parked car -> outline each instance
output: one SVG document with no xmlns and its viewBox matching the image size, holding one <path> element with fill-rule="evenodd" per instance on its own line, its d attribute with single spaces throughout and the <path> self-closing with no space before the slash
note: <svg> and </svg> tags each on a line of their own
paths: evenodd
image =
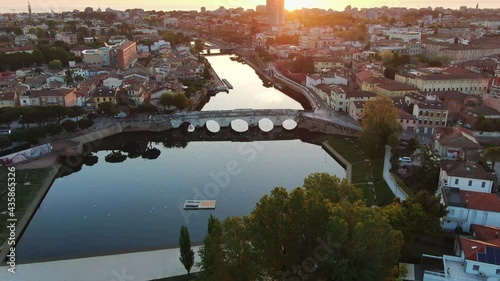
<svg viewBox="0 0 500 281">
<path fill-rule="evenodd" d="M 398 159 L 400 160 L 398 161 L 406 163 L 411 163 L 412 161 L 413 160 L 409 157 L 402 157 Z"/>
<path fill-rule="evenodd" d="M 465 124 L 464 127 L 468 129 L 471 129 L 472 128 L 470 124 Z"/>
</svg>

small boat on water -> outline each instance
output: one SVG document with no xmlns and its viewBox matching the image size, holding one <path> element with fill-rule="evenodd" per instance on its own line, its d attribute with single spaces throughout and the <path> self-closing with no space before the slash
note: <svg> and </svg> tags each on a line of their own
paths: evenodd
<svg viewBox="0 0 500 281">
<path fill-rule="evenodd" d="M 188 133 L 191 133 L 195 131 L 195 126 L 191 124 L 188 126 L 187 132 L 188 130 Z"/>
</svg>

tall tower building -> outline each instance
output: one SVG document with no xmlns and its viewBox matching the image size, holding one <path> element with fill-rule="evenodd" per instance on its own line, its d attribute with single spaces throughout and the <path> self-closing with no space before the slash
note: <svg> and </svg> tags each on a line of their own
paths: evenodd
<svg viewBox="0 0 500 281">
<path fill-rule="evenodd" d="M 266 10 L 268 19 L 268 23 L 272 26 L 279 26 L 284 24 L 285 6 L 285 0 L 267 0 Z"/>
<path fill-rule="evenodd" d="M 28 5 L 29 17 L 29 21 L 31 24 L 32 18 L 32 11 L 30 3 L 30 1 L 28 1 Z"/>
</svg>

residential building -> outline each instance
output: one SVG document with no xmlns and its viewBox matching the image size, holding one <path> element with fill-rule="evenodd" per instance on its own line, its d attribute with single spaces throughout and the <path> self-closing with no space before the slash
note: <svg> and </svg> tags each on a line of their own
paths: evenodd
<svg viewBox="0 0 500 281">
<path fill-rule="evenodd" d="M 118 67 L 121 69 L 125 69 L 131 67 L 137 60 L 137 54 L 136 43 L 134 42 L 129 41 L 124 43 L 117 48 L 117 57 Z"/>
<path fill-rule="evenodd" d="M 465 232 L 471 232 L 471 225 L 475 224 L 480 225 L 500 227 L 500 200 L 497 194 L 462 190 L 458 188 L 442 188 L 442 201 L 446 208 L 447 214 L 441 219 L 442 223 L 442 227 L 446 230 L 454 231 L 458 226 Z"/>
<path fill-rule="evenodd" d="M 494 177 L 492 173 L 484 170 L 482 166 L 474 162 L 468 161 L 464 161 L 442 160 L 440 165 L 439 188 L 448 187 L 457 188 L 461 190 L 490 193 L 494 191 Z"/>
<path fill-rule="evenodd" d="M 344 61 L 340 58 L 334 58 L 320 57 L 318 58 L 313 58 L 314 66 L 314 72 L 316 73 L 320 73 L 324 71 L 327 71 L 333 68 L 339 67 L 343 67 L 344 65 Z"/>
<path fill-rule="evenodd" d="M 471 131 L 462 127 L 457 126 L 453 127 L 448 127 L 436 128 L 431 145 L 432 149 L 438 152 L 444 159 L 455 160 L 459 159 L 474 160 L 478 160 L 481 147 Z"/>
<path fill-rule="evenodd" d="M 316 86 L 317 93 L 330 107 L 336 111 L 341 112 L 347 112 L 347 107 L 346 92 L 340 87 L 336 85 L 320 84 Z"/>
<path fill-rule="evenodd" d="M 47 80 L 48 77 L 44 75 L 39 75 L 37 76 L 31 77 L 27 77 L 24 82 L 24 84 L 28 85 L 32 89 L 37 89 L 41 88 L 46 84 Z"/>
<path fill-rule="evenodd" d="M 100 87 L 95 90 L 95 91 L 93 96 L 91 102 L 96 109 L 98 109 L 99 104 L 109 102 L 115 104 L 116 102 L 116 91 L 117 90 L 104 87 Z"/>
<path fill-rule="evenodd" d="M 432 41 L 424 40 L 423 45 L 425 52 L 426 57 L 445 56 L 449 59 L 451 63 L 459 63 L 478 59 L 500 53 L 500 38 L 496 37 L 483 37 L 483 38 L 472 40 L 466 45 L 460 44 L 433 42 Z"/>
<path fill-rule="evenodd" d="M 349 103 L 349 116 L 358 122 L 360 122 L 362 121 L 364 106 L 366 102 L 364 101 L 354 101 Z"/>
<path fill-rule="evenodd" d="M 5 93 L 0 92 L 0 108 L 7 107 L 14 107 L 18 105 L 18 98 L 16 93 L 12 92 L 3 92 Z"/>
<path fill-rule="evenodd" d="M 308 49 L 326 49 L 332 46 L 340 45 L 343 41 L 342 39 L 338 37 L 334 37 L 332 33 L 332 35 L 319 35 L 301 34 L 299 37 L 299 46 Z"/>
<path fill-rule="evenodd" d="M 421 33 L 419 32 L 399 31 L 393 31 L 389 33 L 389 40 L 398 39 L 403 41 L 404 42 L 417 41 L 421 41 Z"/>
<path fill-rule="evenodd" d="M 422 256 L 422 273 L 423 277 L 416 280 L 431 281 L 482 281 L 499 279 L 500 275 L 500 245 L 499 238 L 500 228 L 491 226 L 472 224 L 471 229 L 472 235 L 457 235 L 454 244 L 454 254 L 457 256 L 444 255 L 440 257 L 425 255 Z"/>
<path fill-rule="evenodd" d="M 405 103 L 409 106 L 413 105 L 412 113 L 418 120 L 418 133 L 427 134 L 432 134 L 436 128 L 442 127 L 446 127 L 447 123 L 448 111 L 445 105 L 441 101 L 437 99 L 435 95 L 424 95 L 417 93 L 410 93 L 405 96 Z"/>
<path fill-rule="evenodd" d="M 403 133 L 414 133 L 418 131 L 418 121 L 416 117 L 409 113 L 401 109 L 398 109 L 398 112 L 399 116 L 398 120 L 401 125 L 403 129 Z"/>
<path fill-rule="evenodd" d="M 399 82 L 388 79 L 383 79 L 380 83 L 375 85 L 373 89 L 375 93 L 391 97 L 400 96 L 404 96 L 409 93 L 418 91 L 415 87 Z"/>
<path fill-rule="evenodd" d="M 395 81 L 401 82 L 416 87 L 420 92 L 451 91 L 457 91 L 468 94 L 481 95 L 486 93 L 488 89 L 490 78 L 474 73 L 440 74 L 417 75 L 417 72 L 407 72 L 405 73 L 400 73 L 395 75 Z"/>
<path fill-rule="evenodd" d="M 31 90 L 27 97 L 20 97 L 21 106 L 40 105 L 40 106 L 57 105 L 66 106 L 68 107 L 76 105 L 77 97 L 74 89 L 45 89 L 41 90 Z"/>
<path fill-rule="evenodd" d="M 77 43 L 77 35 L 72 33 L 66 32 L 60 32 L 55 35 L 55 39 L 66 43 L 72 45 Z"/>
<path fill-rule="evenodd" d="M 491 97 L 498 99 L 500 99 L 500 65 L 499 63 L 495 71 L 495 76 L 493 80 L 492 78 L 492 82 L 490 87 L 490 91 L 489 93 Z"/>
<path fill-rule="evenodd" d="M 352 103 L 356 101 L 363 101 L 365 102 L 371 100 L 375 100 L 377 96 L 377 94 L 372 92 L 366 91 L 348 91 L 346 94 L 346 108 L 349 109 Z"/>
</svg>

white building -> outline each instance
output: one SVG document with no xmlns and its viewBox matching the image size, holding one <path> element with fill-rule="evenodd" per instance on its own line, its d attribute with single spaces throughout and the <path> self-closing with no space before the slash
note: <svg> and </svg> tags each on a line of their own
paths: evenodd
<svg viewBox="0 0 500 281">
<path fill-rule="evenodd" d="M 472 236 L 461 235 L 456 237 L 454 248 L 454 252 L 456 256 L 445 255 L 440 257 L 425 255 L 422 256 L 423 279 L 418 279 L 425 281 L 485 281 L 500 280 L 500 247 L 499 236 L 500 228 L 491 226 L 472 225 Z M 443 263 L 436 267 L 436 263 Z"/>
<path fill-rule="evenodd" d="M 457 188 L 442 188 L 442 202 L 446 207 L 447 214 L 441 219 L 442 227 L 446 230 L 454 231 L 457 227 L 461 227 L 464 232 L 469 232 L 472 224 L 492 226 L 500 227 L 500 200 L 497 194 L 491 193 L 478 192 L 461 190 Z"/>
<path fill-rule="evenodd" d="M 416 41 L 421 41 L 421 34 L 420 32 L 400 31 L 393 31 L 389 33 L 389 40 L 395 39 L 399 39 L 405 42 Z"/>
<path fill-rule="evenodd" d="M 77 35 L 72 33 L 71 33 L 66 32 L 56 33 L 55 38 L 57 40 L 62 41 L 68 44 L 76 44 L 77 42 Z"/>
<path fill-rule="evenodd" d="M 112 88 L 117 88 L 121 86 L 123 84 L 123 80 L 116 78 L 111 77 L 104 80 L 103 81 L 103 86 L 111 89 Z"/>
<path fill-rule="evenodd" d="M 494 176 L 490 173 L 485 171 L 480 165 L 473 162 L 443 160 L 440 165 L 440 170 L 439 183 L 440 187 L 448 187 L 457 188 L 461 190 L 479 192 L 491 193 L 493 190 Z"/>
</svg>

